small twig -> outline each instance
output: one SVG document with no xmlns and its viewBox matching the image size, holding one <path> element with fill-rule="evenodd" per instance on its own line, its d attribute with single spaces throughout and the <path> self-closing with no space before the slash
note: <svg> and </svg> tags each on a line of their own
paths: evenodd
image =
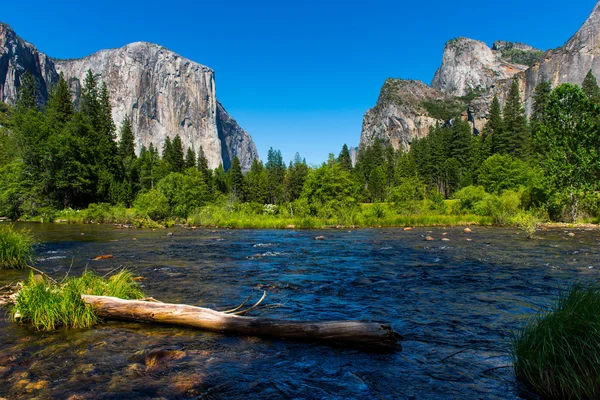
<svg viewBox="0 0 600 400">
<path fill-rule="evenodd" d="M 112 269 L 102 276 L 102 278 L 103 278 L 117 270 L 121 268 L 123 268 L 123 266 L 121 265 L 118 266 Z"/>
<path fill-rule="evenodd" d="M 252 295 L 251 293 L 240 305 L 230 310 L 223 311 L 221 312 L 228 313 L 232 313 L 240 309 L 251 299 Z"/>
<path fill-rule="evenodd" d="M 35 271 L 40 273 L 43 277 L 44 276 L 53 282 L 58 285 L 59 283 L 54 279 L 45 273 L 36 268 L 35 268 L 31 266 L 26 266 L 29 268 Z"/>
<path fill-rule="evenodd" d="M 61 285 L 69 275 L 73 266 L 74 260 L 74 256 L 72 256 L 72 260 L 68 270 L 65 276 L 61 281 Z"/>
<path fill-rule="evenodd" d="M 259 301 L 256 304 L 249 308 L 248 309 L 235 312 L 229 314 L 238 315 L 242 315 L 256 308 L 265 298 L 268 292 L 264 291 L 263 295 Z"/>
</svg>

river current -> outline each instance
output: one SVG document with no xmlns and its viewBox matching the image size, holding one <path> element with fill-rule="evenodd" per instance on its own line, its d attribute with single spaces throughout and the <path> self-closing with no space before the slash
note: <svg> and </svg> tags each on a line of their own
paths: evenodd
<svg viewBox="0 0 600 400">
<path fill-rule="evenodd" d="M 443 228 L 332 230 L 257 230 L 193 229 L 130 230 L 98 225 L 18 224 L 32 230 L 36 237 L 37 268 L 57 278 L 80 274 L 85 268 L 104 274 L 122 265 L 145 279 L 140 282 L 146 294 L 160 300 L 220 309 L 235 307 L 252 293 L 254 302 L 267 290 L 266 304 L 281 304 L 252 315 L 303 320 L 353 319 L 388 322 L 404 337 L 402 352 L 380 354 L 310 343 L 217 334 L 166 326 L 110 321 L 88 330 L 40 332 L 12 322 L 0 311 L 0 396 L 9 399 L 281 399 L 499 399 L 528 398 L 515 380 L 508 348 L 511 335 L 527 317 L 552 303 L 559 289 L 577 282 L 596 281 L 600 275 L 600 233 L 596 230 L 552 229 L 538 232 L 536 240 L 528 240 L 514 229 L 474 227 L 467 235 L 462 228 Z M 28 271 L 0 271 L 0 286 L 26 278 Z M 91 259 L 104 253 L 115 257 L 95 262 Z M 425 241 L 426 234 L 436 240 Z"/>
</svg>

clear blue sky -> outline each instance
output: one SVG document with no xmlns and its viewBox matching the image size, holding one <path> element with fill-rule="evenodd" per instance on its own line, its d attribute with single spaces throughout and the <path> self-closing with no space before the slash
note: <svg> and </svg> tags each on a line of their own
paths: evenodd
<svg viewBox="0 0 600 400">
<path fill-rule="evenodd" d="M 252 135 L 264 160 L 270 146 L 281 150 L 285 159 L 290 160 L 297 150 L 310 164 L 325 161 L 329 152 L 338 153 L 344 143 L 354 147 L 359 143 L 363 113 L 375 104 L 381 86 L 387 77 L 418 79 L 429 83 L 441 61 L 444 43 L 453 37 L 464 36 L 491 43 L 496 40 L 520 41 L 545 50 L 562 45 L 583 23 L 596 3 L 592 0 L 555 0 L 452 2 L 438 0 L 410 2 L 397 1 L 281 1 L 153 1 L 140 2 L 122 1 L 83 2 L 75 1 L 34 1 L 4 1 L 0 13 L 0 21 L 10 24 L 19 35 L 50 56 L 64 58 L 82 57 L 104 48 L 116 48 L 135 41 L 147 41 L 160 44 L 188 58 L 210 67 L 216 71 L 217 97 L 239 124 Z"/>
</svg>

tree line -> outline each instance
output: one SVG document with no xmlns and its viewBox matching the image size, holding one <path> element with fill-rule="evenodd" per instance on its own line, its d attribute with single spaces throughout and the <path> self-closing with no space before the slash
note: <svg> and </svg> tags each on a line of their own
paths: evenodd
<svg viewBox="0 0 600 400">
<path fill-rule="evenodd" d="M 185 218 L 193 211 L 209 204 L 230 202 L 251 204 L 258 212 L 283 207 L 289 211 L 326 218 L 359 208 L 361 203 L 388 202 L 404 213 L 418 212 L 417 202 L 428 200 L 430 207 L 443 206 L 444 199 L 459 198 L 464 211 L 472 211 L 473 198 L 485 193 L 498 196 L 507 191 L 517 192 L 521 206 L 556 220 L 575 220 L 583 214 L 597 216 L 600 175 L 600 89 L 590 70 L 582 86 L 564 84 L 552 89 L 548 82 L 541 82 L 535 91 L 531 118 L 527 119 L 517 80 L 513 81 L 503 109 L 497 97 L 492 100 L 487 124 L 480 134 L 474 135 L 469 123 L 458 118 L 431 128 L 429 135 L 412 142 L 409 151 L 398 151 L 378 140 L 359 150 L 356 165 L 352 164 L 349 148 L 345 144 L 337 156 L 333 154 L 319 166 L 310 166 L 297 154 L 289 163 L 285 163 L 279 150 L 269 149 L 266 164 L 255 158 L 249 171 L 243 174 L 238 156 L 234 157 L 228 172 L 220 166 L 212 171 L 202 148 L 184 150 L 180 136 L 167 138 L 162 149 L 142 147 L 138 155 L 135 150 L 133 129 L 127 117 L 120 124 L 118 142 L 107 88 L 88 70 L 78 103 L 74 104 L 68 84 L 62 75 L 51 89 L 47 103 L 40 106 L 34 78 L 27 73 L 22 78 L 18 100 L 13 108 L 0 103 L 0 214 L 14 218 L 68 208 L 81 209 L 93 203 L 117 204 L 142 210 L 153 219 L 172 217 Z"/>
</svg>

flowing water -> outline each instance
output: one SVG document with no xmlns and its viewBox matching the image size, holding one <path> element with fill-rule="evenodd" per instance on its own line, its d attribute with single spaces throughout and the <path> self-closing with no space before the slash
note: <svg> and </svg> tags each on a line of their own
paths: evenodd
<svg viewBox="0 0 600 400">
<path fill-rule="evenodd" d="M 281 307 L 262 310 L 257 315 L 302 320 L 357 319 L 389 322 L 404 338 L 403 351 L 386 355 L 300 342 L 232 336 L 174 327 L 109 321 L 89 330 L 42 332 L 11 322 L 0 312 L 0 396 L 9 399 L 180 399 L 277 399 L 281 398 L 332 399 L 516 398 L 525 396 L 515 381 L 507 348 L 510 335 L 526 317 L 552 302 L 559 288 L 580 281 L 598 280 L 600 268 L 600 233 L 596 230 L 573 230 L 574 238 L 561 228 L 540 232 L 537 240 L 528 240 L 513 229 L 476 227 L 470 235 L 459 228 L 376 229 L 307 231 L 301 230 L 221 230 L 176 228 L 165 230 L 118 230 L 111 226 L 22 224 L 32 230 L 37 239 L 38 268 L 56 277 L 81 273 L 85 267 L 103 274 L 123 265 L 146 279 L 141 282 L 147 295 L 165 301 L 222 309 L 240 304 L 250 293 L 256 301 L 266 289 L 268 304 L 281 303 Z M 0 286 L 27 277 L 28 271 L 1 271 Z M 99 261 L 90 260 L 100 254 L 112 254 L 115 258 Z M 425 235 L 432 235 L 436 241 L 425 241 Z M 322 234 L 326 240 L 314 240 Z"/>
</svg>

